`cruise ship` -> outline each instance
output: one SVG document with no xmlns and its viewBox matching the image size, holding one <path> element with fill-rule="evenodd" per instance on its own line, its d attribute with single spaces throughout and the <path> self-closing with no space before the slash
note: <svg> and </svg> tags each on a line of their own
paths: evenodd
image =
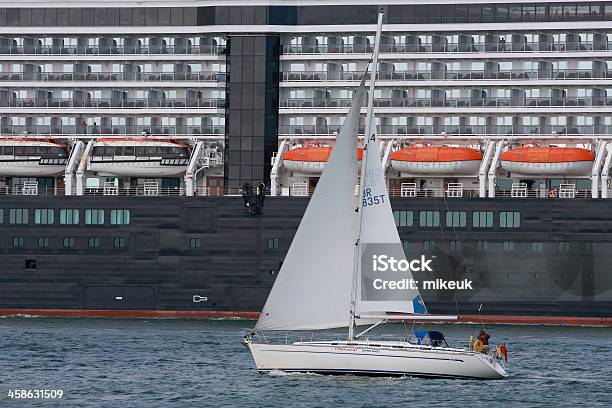
<svg viewBox="0 0 612 408">
<path fill-rule="evenodd" d="M 544 1 L 281 0 L 157 1 L 28 0 L 2 3 L 0 13 L 0 315 L 255 317 L 262 307 L 331 150 L 344 115 L 371 58 L 378 10 L 385 13 L 374 99 L 383 161 L 398 229 L 408 257 L 431 256 L 435 270 L 415 277 L 473 280 L 474 291 L 427 290 L 422 295 L 433 313 L 457 313 L 465 320 L 535 323 L 612 324 L 612 233 L 610 169 L 612 165 L 612 1 Z"/>
</svg>

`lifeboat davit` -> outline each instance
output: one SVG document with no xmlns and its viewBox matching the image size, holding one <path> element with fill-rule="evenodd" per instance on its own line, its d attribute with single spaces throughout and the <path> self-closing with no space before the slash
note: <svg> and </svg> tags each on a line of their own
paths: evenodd
<svg viewBox="0 0 612 408">
<path fill-rule="evenodd" d="M 502 154 L 501 159 L 501 168 L 511 173 L 539 175 L 588 175 L 591 171 L 595 157 L 592 151 L 582 148 L 555 147 L 555 146 L 542 147 L 533 144 L 522 147 L 509 150 Z"/>
<path fill-rule="evenodd" d="M 68 156 L 68 146 L 56 142 L 50 139 L 18 138 L 0 138 L 0 176 L 28 177 L 45 176 L 53 176 L 58 175 L 64 172 Z"/>
<path fill-rule="evenodd" d="M 307 147 L 301 147 L 292 149 L 284 153 L 283 158 L 283 164 L 286 169 L 290 171 L 307 174 L 318 174 L 322 173 L 333 147 L 331 146 L 309 146 Z M 357 152 L 358 160 L 362 160 L 363 151 L 360 147 Z"/>
<path fill-rule="evenodd" d="M 468 175 L 477 173 L 483 156 L 480 150 L 464 147 L 415 145 L 394 152 L 391 156 L 391 165 L 394 170 L 406 173 L 415 174 L 439 174 Z"/>
<path fill-rule="evenodd" d="M 89 159 L 88 170 L 98 172 L 103 175 L 140 177 L 153 176 L 163 177 L 180 175 L 186 171 L 190 155 L 190 151 L 187 145 L 171 140 L 164 140 L 148 138 L 101 138 L 95 142 Z"/>
</svg>

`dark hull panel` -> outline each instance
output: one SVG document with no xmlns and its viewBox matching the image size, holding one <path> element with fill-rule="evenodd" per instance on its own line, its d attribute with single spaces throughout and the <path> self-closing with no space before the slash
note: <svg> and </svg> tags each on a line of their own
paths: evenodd
<svg viewBox="0 0 612 408">
<path fill-rule="evenodd" d="M 308 199 L 296 198 L 267 198 L 262 216 L 249 215 L 240 197 L 161 197 L 153 199 L 149 197 L 12 197 L 1 197 L 3 219 L 0 228 L 0 309 L 138 310 L 201 312 L 257 312 L 261 309 L 304 211 Z M 392 201 L 394 209 L 414 217 L 399 228 L 408 258 L 424 254 L 433 257 L 433 272 L 414 274 L 417 280 L 468 279 L 473 281 L 474 291 L 424 290 L 423 296 L 431 313 L 477 314 L 480 304 L 485 315 L 611 317 L 612 311 L 612 219 L 609 215 L 609 202 L 602 200 L 436 199 L 397 198 Z M 85 225 L 84 209 L 130 209 L 130 225 L 111 225 L 108 214 L 103 225 Z M 473 227 L 472 211 L 493 211 L 493 225 L 485 228 Z M 64 225 L 59 222 L 59 209 L 80 209 L 80 224 Z M 34 211 L 41 208 L 54 209 L 55 219 L 52 225 L 35 224 Z M 500 227 L 500 212 L 520 212 L 520 226 L 515 228 Z M 419 227 L 420 211 L 439 211 L 439 225 Z M 467 222 L 454 227 L 445 225 L 447 211 L 466 211 Z M 28 224 L 10 224 L 10 209 L 29 209 Z M 74 246 L 66 249 L 63 244 L 65 238 L 74 238 Z M 115 245 L 118 238 L 124 239 L 124 245 Z M 92 238 L 98 238 L 96 246 L 91 247 Z M 40 238 L 46 238 L 47 245 L 40 245 Z"/>
</svg>

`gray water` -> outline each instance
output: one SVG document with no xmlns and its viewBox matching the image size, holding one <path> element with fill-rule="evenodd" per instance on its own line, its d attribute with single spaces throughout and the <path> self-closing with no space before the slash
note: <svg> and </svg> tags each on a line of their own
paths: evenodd
<svg viewBox="0 0 612 408">
<path fill-rule="evenodd" d="M 231 321 L 151 319 L 142 320 L 17 318 L 2 318 L 0 322 L 0 407 L 58 406 L 63 407 L 411 407 L 518 407 L 575 407 L 612 407 L 612 329 L 596 328 L 525 326 L 487 326 L 495 343 L 508 342 L 510 378 L 500 381 L 436 380 L 405 378 L 332 377 L 314 375 L 281 374 L 273 376 L 262 376 L 257 373 L 248 350 L 241 345 L 241 329 L 253 324 L 247 321 Z M 8 389 L 62 389 L 65 397 L 58 401 L 8 400 Z M 480 327 L 467 325 L 436 325 L 454 344 L 463 343 Z M 396 325 L 384 329 L 384 334 L 403 334 L 405 328 Z"/>
</svg>

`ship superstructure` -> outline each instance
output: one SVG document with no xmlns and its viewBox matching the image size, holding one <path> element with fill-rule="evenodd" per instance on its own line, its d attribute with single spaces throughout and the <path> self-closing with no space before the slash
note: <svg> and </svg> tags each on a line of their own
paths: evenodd
<svg viewBox="0 0 612 408">
<path fill-rule="evenodd" d="M 10 284 L 24 285 L 23 302 L 6 303 L 3 307 L 33 307 L 32 296 L 59 277 L 30 281 L 19 275 L 23 269 L 42 271 L 55 255 L 74 265 L 101 254 L 120 254 L 130 261 L 107 267 L 119 271 L 116 284 L 98 292 L 76 277 L 62 307 L 89 308 L 115 301 L 99 300 L 119 287 L 118 297 L 128 299 L 132 284 L 137 298 L 167 299 L 160 303 L 134 302 L 156 310 L 202 306 L 259 310 L 303 209 L 305 197 L 311 195 L 371 54 L 378 10 L 385 14 L 374 99 L 381 153 L 398 226 L 408 253 L 433 252 L 450 259 L 446 270 L 456 273 L 483 272 L 487 287 L 506 285 L 511 273 L 486 259 L 540 259 L 533 287 L 542 293 L 550 282 L 537 274 L 547 271 L 557 286 L 572 295 L 551 294 L 558 302 L 580 300 L 581 315 L 589 315 L 589 302 L 609 302 L 607 280 L 602 276 L 608 239 L 600 200 L 609 196 L 612 155 L 612 1 L 536 2 L 371 0 L 367 1 L 312 0 L 192 1 L 26 1 L 3 4 L 0 10 L 0 195 L 8 195 L 0 205 L 0 233 L 11 275 L 4 280 L 3 293 L 21 293 Z M 255 186 L 265 183 L 267 223 L 248 222 L 224 212 L 240 208 L 228 195 L 241 195 L 245 183 Z M 128 271 L 144 266 L 156 276 L 172 262 L 179 264 L 176 279 L 133 279 Z M 250 248 L 241 268 L 215 265 L 219 251 L 236 256 L 236 245 Z M 486 291 L 485 302 L 506 295 Z M 142 288 L 153 281 L 162 282 L 150 292 Z M 250 290 L 253 295 L 246 304 L 238 299 Z M 103 287 L 102 275 L 90 285 Z M 237 276 L 250 276 L 242 287 Z M 237 225 L 222 224 L 225 216 Z M 290 224 L 281 225 L 285 212 Z M 554 214 L 543 210 L 554 204 Z M 551 310 L 538 306 L 540 314 Z"/>
</svg>

